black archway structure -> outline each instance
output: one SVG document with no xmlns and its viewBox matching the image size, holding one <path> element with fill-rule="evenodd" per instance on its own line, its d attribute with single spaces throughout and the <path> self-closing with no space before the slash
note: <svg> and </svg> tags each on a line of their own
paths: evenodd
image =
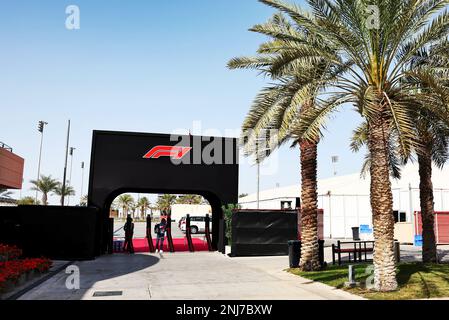
<svg viewBox="0 0 449 320">
<path fill-rule="evenodd" d="M 225 227 L 222 206 L 238 202 L 238 149 L 237 140 L 232 138 L 158 134 L 103 131 L 94 131 L 93 135 L 89 183 L 88 206 L 100 208 L 96 234 L 96 245 L 95 249 L 98 255 L 106 253 L 113 235 L 109 227 L 109 208 L 115 197 L 125 192 L 148 193 L 194 194 L 200 195 L 208 200 L 212 208 L 212 248 L 224 252 L 225 243 L 224 232 Z"/>
</svg>

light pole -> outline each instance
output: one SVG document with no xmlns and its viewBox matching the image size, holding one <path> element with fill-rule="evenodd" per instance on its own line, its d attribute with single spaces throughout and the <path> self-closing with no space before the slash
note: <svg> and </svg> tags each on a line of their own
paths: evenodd
<svg viewBox="0 0 449 320">
<path fill-rule="evenodd" d="M 268 141 L 269 129 L 264 129 L 260 135 L 256 138 L 255 145 L 255 155 L 256 153 L 255 159 L 257 166 L 257 193 L 256 191 L 257 197 L 256 201 L 257 205 L 257 209 L 260 209 L 260 171 L 261 155 L 267 156 L 270 150 Z"/>
<path fill-rule="evenodd" d="M 81 162 L 82 177 L 81 184 L 80 199 L 80 204 L 81 206 L 81 202 L 83 197 L 83 191 L 84 175 L 84 162 Z"/>
<path fill-rule="evenodd" d="M 40 145 L 39 153 L 38 166 L 37 179 L 37 183 L 39 183 L 40 177 L 41 158 L 42 153 L 43 139 L 44 126 L 48 124 L 47 122 L 43 121 L 39 121 L 38 124 L 38 130 L 41 134 Z M 36 203 L 37 203 L 38 193 L 38 191 L 36 187 L 36 192 L 35 199 Z M 37 187 L 39 186 L 35 186 Z"/>
<path fill-rule="evenodd" d="M 334 173 L 334 176 L 337 176 L 337 171 L 336 166 L 337 162 L 338 164 L 339 158 L 338 156 L 332 156 L 332 161 Z"/>
<path fill-rule="evenodd" d="M 65 157 L 65 161 L 63 177 L 62 193 L 61 198 L 61 205 L 64 206 L 64 201 L 65 195 L 64 195 L 66 187 L 66 181 L 67 169 L 68 151 L 69 146 L 70 130 L 70 120 L 68 120 L 67 140 L 66 145 Z"/>
<path fill-rule="evenodd" d="M 71 147 L 70 148 L 69 152 L 70 158 L 70 170 L 68 184 L 70 187 L 72 180 L 72 176 L 73 160 L 73 156 L 74 150 L 77 148 Z M 68 206 L 70 203 L 70 195 L 68 195 Z"/>
</svg>

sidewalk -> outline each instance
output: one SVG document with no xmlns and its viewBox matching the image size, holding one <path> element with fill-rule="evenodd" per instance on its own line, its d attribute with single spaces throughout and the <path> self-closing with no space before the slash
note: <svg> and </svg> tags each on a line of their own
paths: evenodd
<svg viewBox="0 0 449 320">
<path fill-rule="evenodd" d="M 68 275 L 63 271 L 39 286 L 24 295 L 20 299 L 92 300 L 108 299 L 155 300 L 169 299 L 190 300 L 208 299 L 265 300 L 281 300 L 362 299 L 344 291 L 292 275 L 284 271 L 288 266 L 288 257 L 230 258 L 219 253 L 200 252 L 196 253 L 165 253 L 163 260 L 156 255 L 144 254 L 103 256 L 94 261 L 88 261 L 76 263 L 80 270 L 80 290 L 67 290 L 65 283 Z M 104 297 L 94 297 L 94 293 L 101 294 L 109 294 L 113 291 L 119 295 Z"/>
</svg>

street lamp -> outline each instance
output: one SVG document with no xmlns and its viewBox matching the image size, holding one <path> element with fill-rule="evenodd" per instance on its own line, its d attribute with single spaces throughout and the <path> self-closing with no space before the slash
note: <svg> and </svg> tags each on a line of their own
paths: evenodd
<svg viewBox="0 0 449 320">
<path fill-rule="evenodd" d="M 83 192 L 84 176 L 84 162 L 81 162 L 82 177 L 81 184 L 80 199 L 80 204 L 81 206 L 81 201 L 83 196 Z"/>
<path fill-rule="evenodd" d="M 70 128 L 71 124 L 70 120 L 68 120 L 67 137 L 65 155 L 65 160 L 63 177 L 62 186 L 62 192 L 63 190 L 61 197 L 61 205 L 64 206 L 64 202 L 65 198 L 64 192 L 66 188 L 66 182 L 67 164 L 68 152 L 70 136 Z"/>
<path fill-rule="evenodd" d="M 268 156 L 271 151 L 270 144 L 271 128 L 267 128 L 262 130 L 256 138 L 255 141 L 255 159 L 257 167 L 257 192 L 256 190 L 257 197 L 256 201 L 258 210 L 260 207 L 260 165 L 264 158 Z"/>
<path fill-rule="evenodd" d="M 338 156 L 332 156 L 332 161 L 334 173 L 334 176 L 337 176 L 337 171 L 336 166 L 337 162 L 338 164 L 339 158 Z"/>
<path fill-rule="evenodd" d="M 38 130 L 41 134 L 40 145 L 39 153 L 38 166 L 37 178 L 37 182 L 38 184 L 40 180 L 40 176 L 41 158 L 43 142 L 43 138 L 44 128 L 48 123 L 44 121 L 39 121 L 38 124 Z M 38 192 L 37 188 L 36 187 L 36 191 L 35 200 L 37 204 Z"/>
<path fill-rule="evenodd" d="M 72 177 L 73 159 L 73 154 L 75 149 L 76 151 L 76 148 L 72 147 L 71 146 L 69 151 L 70 159 L 70 169 L 68 185 L 70 186 L 72 181 Z M 68 195 L 68 206 L 70 203 L 70 195 Z"/>
</svg>

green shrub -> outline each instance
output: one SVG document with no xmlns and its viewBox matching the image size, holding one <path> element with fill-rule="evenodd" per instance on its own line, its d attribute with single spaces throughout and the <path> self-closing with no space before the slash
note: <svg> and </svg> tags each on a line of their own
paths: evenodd
<svg viewBox="0 0 449 320">
<path fill-rule="evenodd" d="M 225 225 L 225 235 L 227 240 L 227 244 L 230 245 L 232 244 L 232 215 L 235 210 L 241 209 L 241 207 L 237 204 L 229 204 L 227 205 L 222 207 L 224 213 Z"/>
</svg>

